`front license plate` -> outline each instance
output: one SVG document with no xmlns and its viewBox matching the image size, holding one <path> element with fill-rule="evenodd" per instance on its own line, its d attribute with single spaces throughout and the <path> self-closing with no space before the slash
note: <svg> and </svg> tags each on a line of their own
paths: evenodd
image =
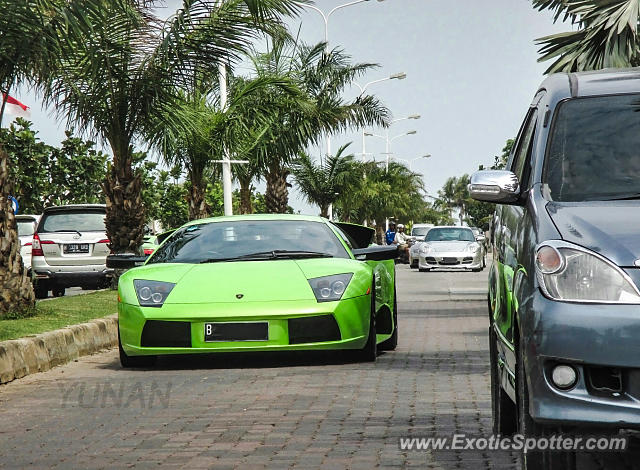
<svg viewBox="0 0 640 470">
<path fill-rule="evenodd" d="M 67 245 L 63 245 L 64 251 L 66 253 L 88 253 L 89 251 L 89 244 L 65 244 Z"/>
<path fill-rule="evenodd" d="M 204 328 L 204 334 L 205 342 L 220 342 L 243 341 L 268 341 L 268 322 L 226 322 L 224 323 L 205 323 Z"/>
</svg>

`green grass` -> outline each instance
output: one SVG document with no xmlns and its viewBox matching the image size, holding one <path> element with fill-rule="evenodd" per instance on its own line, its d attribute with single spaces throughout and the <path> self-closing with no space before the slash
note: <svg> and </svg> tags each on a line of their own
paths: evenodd
<svg viewBox="0 0 640 470">
<path fill-rule="evenodd" d="M 24 336 L 36 334 L 61 328 L 117 313 L 117 290 L 105 290 L 98 292 L 70 297 L 63 297 L 37 302 L 35 311 L 29 312 L 30 316 L 16 319 L 0 319 L 0 341 L 19 338 Z"/>
</svg>

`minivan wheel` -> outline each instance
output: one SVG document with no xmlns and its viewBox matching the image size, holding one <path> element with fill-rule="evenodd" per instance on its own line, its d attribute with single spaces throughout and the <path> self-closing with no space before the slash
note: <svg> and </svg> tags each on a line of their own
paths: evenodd
<svg viewBox="0 0 640 470">
<path fill-rule="evenodd" d="M 63 287 L 55 287 L 52 291 L 54 297 L 61 297 L 65 295 L 65 288 Z"/>
<path fill-rule="evenodd" d="M 517 413 L 516 406 L 501 386 L 498 370 L 497 336 L 493 326 L 489 326 L 490 367 L 491 393 L 493 427 L 493 433 L 505 436 L 513 435 L 517 429 Z"/>
<path fill-rule="evenodd" d="M 44 299 L 48 297 L 48 295 L 49 287 L 47 283 L 43 281 L 37 281 L 35 285 L 34 286 L 34 293 L 36 298 L 39 299 Z"/>
<path fill-rule="evenodd" d="M 532 437 L 551 436 L 558 433 L 560 430 L 552 427 L 540 425 L 533 420 L 529 412 L 529 402 L 528 389 L 524 372 L 523 353 L 522 346 L 518 345 L 517 352 L 518 354 L 516 368 L 518 429 L 518 433 L 523 435 L 525 439 Z M 569 452 L 547 451 L 530 451 L 526 453 L 521 452 L 522 470 L 575 470 L 575 453 Z"/>
</svg>

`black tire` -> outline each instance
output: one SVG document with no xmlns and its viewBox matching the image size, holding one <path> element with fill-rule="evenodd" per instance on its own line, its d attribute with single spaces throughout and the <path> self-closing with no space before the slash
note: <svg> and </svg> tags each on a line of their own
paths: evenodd
<svg viewBox="0 0 640 470">
<path fill-rule="evenodd" d="M 395 284 L 394 285 L 394 295 L 393 314 L 393 318 L 394 328 L 391 337 L 386 340 L 380 344 L 379 349 L 386 351 L 392 351 L 396 349 L 398 342 L 398 336 L 397 313 L 397 298 Z"/>
<path fill-rule="evenodd" d="M 63 287 L 56 287 L 52 289 L 52 293 L 54 297 L 61 297 L 65 295 L 65 290 L 67 290 Z"/>
<path fill-rule="evenodd" d="M 370 323 L 367 341 L 363 348 L 356 351 L 356 357 L 359 362 L 375 362 L 377 357 L 377 340 L 376 336 L 375 309 L 375 281 L 372 283 L 371 296 Z"/>
<path fill-rule="evenodd" d="M 49 285 L 45 282 L 37 282 L 34 286 L 34 291 L 36 299 L 44 299 L 48 297 Z"/>
<path fill-rule="evenodd" d="M 530 437 L 551 436 L 551 435 L 561 433 L 561 429 L 548 426 L 544 426 L 535 422 L 530 415 L 529 410 L 529 400 L 527 383 L 524 372 L 523 351 L 522 345 L 516 344 L 517 350 L 516 378 L 517 390 L 517 395 L 518 433 L 523 435 L 525 439 Z M 576 466 L 575 461 L 575 453 L 571 452 L 545 451 L 528 451 L 527 453 L 521 452 L 522 470 L 575 470 Z"/>
<path fill-rule="evenodd" d="M 481 268 L 476 268 L 472 269 L 472 272 L 481 272 L 483 269 L 483 267 L 479 267 Z"/>
<path fill-rule="evenodd" d="M 517 430 L 517 410 L 515 404 L 501 387 L 498 371 L 498 356 L 496 343 L 497 337 L 493 326 L 489 326 L 490 367 L 491 391 L 493 430 L 494 435 L 512 436 Z"/>
<path fill-rule="evenodd" d="M 428 272 L 431 270 L 428 268 L 419 268 L 419 272 Z"/>
<path fill-rule="evenodd" d="M 119 326 L 118 329 L 118 337 L 119 355 L 121 366 L 124 368 L 139 368 L 150 367 L 154 365 L 157 359 L 157 356 L 130 356 L 126 354 L 122 347 L 120 337 Z"/>
</svg>

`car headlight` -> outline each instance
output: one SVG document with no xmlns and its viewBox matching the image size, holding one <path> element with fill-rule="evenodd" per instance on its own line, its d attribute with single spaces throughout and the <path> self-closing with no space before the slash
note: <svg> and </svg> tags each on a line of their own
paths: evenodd
<svg viewBox="0 0 640 470">
<path fill-rule="evenodd" d="M 342 274 L 321 277 L 310 279 L 308 281 L 318 302 L 336 301 L 340 300 L 348 285 L 354 273 L 346 273 Z"/>
<path fill-rule="evenodd" d="M 141 280 L 137 279 L 133 281 L 137 297 L 140 306 L 151 307 L 161 307 L 169 294 L 175 285 L 174 283 L 148 280 Z"/>
<path fill-rule="evenodd" d="M 477 242 L 473 242 L 469 244 L 468 244 L 466 248 L 466 251 L 471 252 L 476 252 L 480 247 L 480 246 Z"/>
<path fill-rule="evenodd" d="M 536 270 L 538 281 L 543 292 L 548 297 L 555 300 L 591 303 L 610 303 L 633 304 L 640 303 L 640 293 L 626 273 L 613 263 L 600 255 L 575 245 L 559 241 L 548 241 L 539 246 L 536 251 Z"/>
<path fill-rule="evenodd" d="M 420 253 L 425 255 L 431 252 L 432 250 L 432 245 L 428 244 L 423 244 L 420 248 Z"/>
</svg>

